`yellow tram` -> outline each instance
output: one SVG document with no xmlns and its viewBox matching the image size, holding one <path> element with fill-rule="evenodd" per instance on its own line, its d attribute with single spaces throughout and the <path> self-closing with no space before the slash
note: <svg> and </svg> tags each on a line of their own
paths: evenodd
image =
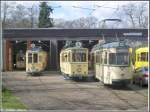
<svg viewBox="0 0 150 112">
<path fill-rule="evenodd" d="M 27 50 L 26 55 L 26 72 L 28 73 L 35 74 L 40 73 L 46 68 L 47 62 L 47 53 L 40 48 L 35 48 L 37 47 L 33 48 L 29 49 L 31 50 Z"/>
<path fill-rule="evenodd" d="M 60 67 L 61 73 L 70 78 L 76 78 L 83 79 L 88 77 L 88 49 L 86 48 L 84 48 L 79 45 L 78 47 L 78 45 L 74 47 L 65 48 L 67 49 L 62 49 L 60 53 Z"/>
<path fill-rule="evenodd" d="M 135 71 L 137 68 L 147 67 L 148 65 L 148 47 L 141 47 L 134 50 L 131 50 L 132 56 L 132 57 L 133 63 L 132 61 L 134 68 Z"/>
<path fill-rule="evenodd" d="M 95 74 L 95 78 L 99 80 L 106 85 L 125 85 L 129 84 L 132 77 L 132 71 L 130 65 L 130 57 L 129 46 L 125 45 L 125 43 L 123 42 L 113 42 L 109 43 L 106 43 L 96 46 L 97 47 L 94 51 L 94 61 L 95 61 L 94 65 L 95 65 L 94 69 Z"/>
<path fill-rule="evenodd" d="M 16 68 L 19 69 L 25 69 L 26 66 L 25 61 L 25 55 L 22 50 L 16 54 Z"/>
</svg>

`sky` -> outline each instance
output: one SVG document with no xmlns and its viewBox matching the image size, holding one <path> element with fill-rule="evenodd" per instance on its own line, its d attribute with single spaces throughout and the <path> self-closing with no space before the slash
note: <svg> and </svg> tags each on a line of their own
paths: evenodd
<svg viewBox="0 0 150 112">
<path fill-rule="evenodd" d="M 52 18 L 57 19 L 62 18 L 68 20 L 73 20 L 78 18 L 85 17 L 93 16 L 99 19 L 99 20 L 109 18 L 116 18 L 115 12 L 116 12 L 119 7 L 119 9 L 124 5 L 125 5 L 129 3 L 139 4 L 143 1 L 49 1 L 48 4 L 54 8 L 53 15 L 52 13 Z M 25 7 L 29 7 L 33 5 L 34 4 L 38 6 L 39 5 L 41 1 L 16 1 L 16 4 L 21 4 L 27 6 Z M 99 6 L 104 6 L 102 7 L 97 7 Z M 148 1 L 146 1 L 147 3 L 148 5 Z M 82 8 L 77 8 L 80 7 Z"/>
</svg>

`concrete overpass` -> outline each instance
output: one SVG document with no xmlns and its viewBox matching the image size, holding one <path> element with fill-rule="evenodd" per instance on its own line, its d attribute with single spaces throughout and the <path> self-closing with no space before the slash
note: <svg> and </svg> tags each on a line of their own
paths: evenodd
<svg viewBox="0 0 150 112">
<path fill-rule="evenodd" d="M 147 41 L 148 39 L 148 29 L 64 29 L 44 28 L 40 28 L 28 29 L 22 28 L 24 29 L 20 29 L 16 28 L 18 29 L 4 29 L 2 33 L 3 33 L 3 38 L 2 36 L 3 44 L 3 69 L 6 70 L 13 70 L 13 66 L 15 57 L 15 53 L 14 52 L 15 48 L 13 47 L 17 44 L 14 44 L 16 40 L 26 41 L 26 49 L 30 48 L 31 42 L 32 40 L 36 40 L 47 41 L 49 49 L 48 53 L 49 55 L 49 70 L 54 70 L 59 69 L 59 53 L 62 47 L 62 45 L 60 45 L 60 41 L 65 40 L 99 40 L 104 39 L 112 41 L 113 40 L 117 38 L 122 40 L 125 39 L 133 40 L 137 41 Z M 18 46 L 16 48 L 20 49 L 18 47 Z"/>
<path fill-rule="evenodd" d="M 43 28 L 38 28 L 36 29 L 4 29 L 3 32 L 3 39 L 16 40 L 29 40 L 27 39 L 34 40 L 92 40 L 99 40 L 103 38 L 108 39 L 116 38 L 117 37 L 121 39 L 137 39 L 135 40 L 140 39 L 138 40 L 148 39 L 148 29 L 61 29 Z"/>
</svg>

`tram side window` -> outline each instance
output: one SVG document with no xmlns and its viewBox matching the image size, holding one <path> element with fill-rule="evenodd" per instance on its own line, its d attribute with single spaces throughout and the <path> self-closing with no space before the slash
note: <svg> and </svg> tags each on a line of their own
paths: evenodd
<svg viewBox="0 0 150 112">
<path fill-rule="evenodd" d="M 28 63 L 32 63 L 32 53 L 29 53 L 28 56 Z"/>
<path fill-rule="evenodd" d="M 67 62 L 67 58 L 68 58 L 67 54 L 64 55 L 65 59 L 64 61 Z"/>
<path fill-rule="evenodd" d="M 100 59 L 99 54 L 100 53 L 96 52 L 96 63 L 100 63 Z"/>
<path fill-rule="evenodd" d="M 96 63 L 99 63 L 99 55 L 97 51 L 96 56 Z"/>
<path fill-rule="evenodd" d="M 62 57 L 62 62 L 66 62 L 67 60 L 67 54 L 63 53 L 61 59 Z"/>
<path fill-rule="evenodd" d="M 68 62 L 70 62 L 70 56 L 71 56 L 69 51 L 68 56 Z"/>
<path fill-rule="evenodd" d="M 107 64 L 107 52 L 105 52 L 104 59 L 104 64 Z"/>
<path fill-rule="evenodd" d="M 42 62 L 42 57 L 43 56 L 39 55 L 39 62 Z"/>
<path fill-rule="evenodd" d="M 102 54 L 101 52 L 100 54 L 100 63 L 102 64 L 103 63 Z"/>
<path fill-rule="evenodd" d="M 116 54 L 114 53 L 109 53 L 109 64 L 116 64 Z"/>
<path fill-rule="evenodd" d="M 36 63 L 38 62 L 38 54 L 33 54 L 33 62 Z"/>
<path fill-rule="evenodd" d="M 63 63 L 65 59 L 64 58 L 64 54 L 63 52 L 61 56 L 62 61 Z"/>
</svg>

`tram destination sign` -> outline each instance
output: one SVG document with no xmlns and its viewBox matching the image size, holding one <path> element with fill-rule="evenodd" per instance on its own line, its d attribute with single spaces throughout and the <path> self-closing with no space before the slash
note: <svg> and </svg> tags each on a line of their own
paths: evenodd
<svg viewBox="0 0 150 112">
<path fill-rule="evenodd" d="M 126 49 L 120 48 L 122 49 L 118 48 L 117 49 L 116 48 L 117 52 L 128 52 L 128 49 Z"/>
<path fill-rule="evenodd" d="M 123 33 L 124 36 L 142 36 L 142 32 L 137 32 L 139 33 L 135 32 L 132 32 L 128 33 Z"/>
</svg>

